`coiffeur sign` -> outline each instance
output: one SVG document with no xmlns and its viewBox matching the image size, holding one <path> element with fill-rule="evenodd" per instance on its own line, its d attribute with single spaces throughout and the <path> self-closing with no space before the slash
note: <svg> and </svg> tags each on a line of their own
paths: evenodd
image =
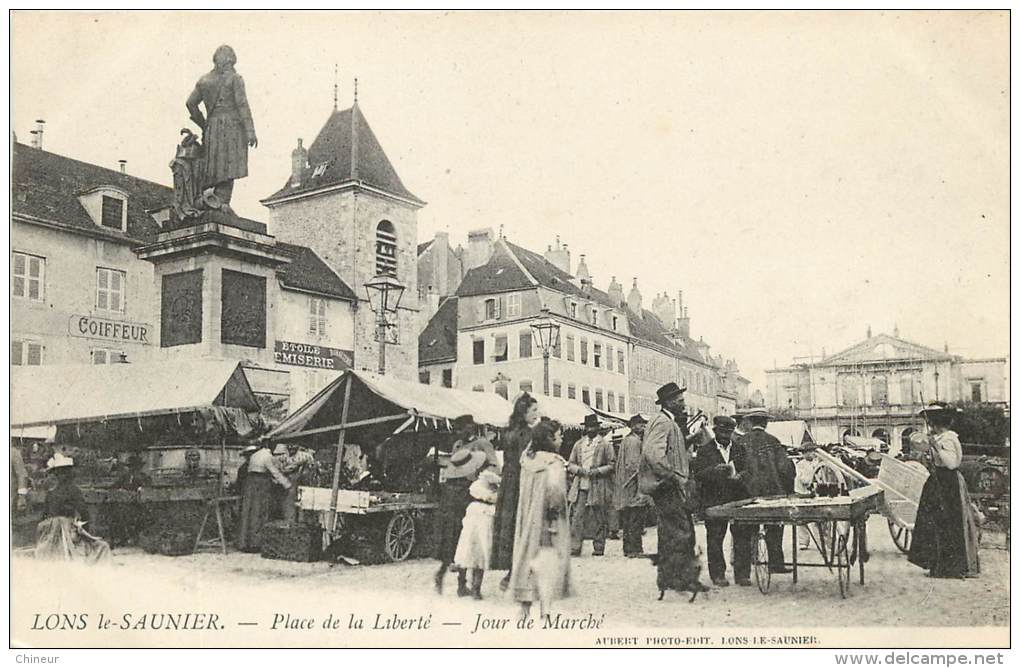
<svg viewBox="0 0 1020 668">
<path fill-rule="evenodd" d="M 342 350 L 324 346 L 276 340 L 275 344 L 274 357 L 276 363 L 281 364 L 332 370 L 345 370 L 353 367 L 353 351 Z"/>
<path fill-rule="evenodd" d="M 77 337 L 102 339 L 106 340 L 136 343 L 146 345 L 150 345 L 149 334 L 152 326 L 147 324 L 112 320 L 88 315 L 72 315 L 69 320 L 69 335 Z"/>
</svg>

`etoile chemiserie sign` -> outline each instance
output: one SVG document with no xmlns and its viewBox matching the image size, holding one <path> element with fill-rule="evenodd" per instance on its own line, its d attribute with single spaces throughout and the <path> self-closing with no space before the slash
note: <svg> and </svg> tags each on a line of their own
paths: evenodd
<svg viewBox="0 0 1020 668">
<path fill-rule="evenodd" d="M 86 338 L 91 338 L 136 343 L 150 345 L 149 335 L 152 326 L 148 324 L 114 320 L 90 315 L 76 315 L 69 317 L 68 331 L 71 336 Z"/>
<path fill-rule="evenodd" d="M 275 362 L 280 364 L 334 370 L 343 370 L 353 368 L 353 351 L 343 350 L 324 346 L 276 340 L 275 344 L 274 357 Z"/>
</svg>

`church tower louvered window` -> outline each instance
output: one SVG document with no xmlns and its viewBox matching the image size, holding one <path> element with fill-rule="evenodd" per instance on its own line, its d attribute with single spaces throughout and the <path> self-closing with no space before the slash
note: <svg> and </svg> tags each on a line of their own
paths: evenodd
<svg viewBox="0 0 1020 668">
<path fill-rule="evenodd" d="M 397 259 L 396 255 L 397 245 L 397 238 L 395 229 L 392 223 L 384 220 L 378 224 L 376 231 L 376 274 L 397 275 Z"/>
</svg>

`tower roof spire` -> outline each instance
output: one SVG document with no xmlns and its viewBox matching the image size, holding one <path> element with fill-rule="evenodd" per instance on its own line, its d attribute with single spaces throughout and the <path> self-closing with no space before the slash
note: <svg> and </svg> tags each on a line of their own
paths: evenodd
<svg viewBox="0 0 1020 668">
<path fill-rule="evenodd" d="M 334 63 L 334 74 L 333 97 L 333 110 L 336 111 L 338 110 L 338 65 Z"/>
</svg>

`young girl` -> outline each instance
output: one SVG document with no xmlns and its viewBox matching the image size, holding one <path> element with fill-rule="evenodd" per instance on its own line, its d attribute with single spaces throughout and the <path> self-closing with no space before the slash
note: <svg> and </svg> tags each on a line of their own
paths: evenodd
<svg viewBox="0 0 1020 668">
<path fill-rule="evenodd" d="M 465 513 L 461 532 L 454 558 L 455 564 L 463 571 L 471 570 L 471 595 L 478 600 L 482 600 L 481 589 L 485 569 L 489 566 L 491 555 L 493 524 L 500 478 L 491 468 L 481 472 L 478 478 L 470 485 L 469 494 L 472 500 Z"/>
</svg>

